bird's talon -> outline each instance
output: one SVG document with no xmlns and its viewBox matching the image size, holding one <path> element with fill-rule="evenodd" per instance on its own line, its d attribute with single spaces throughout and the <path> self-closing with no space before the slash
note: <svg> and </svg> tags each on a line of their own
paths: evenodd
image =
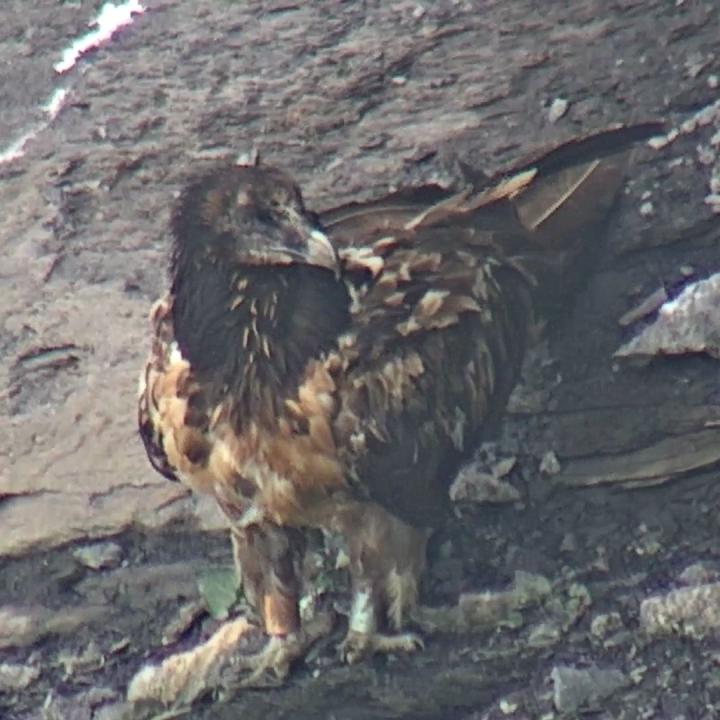
<svg viewBox="0 0 720 720">
<path fill-rule="evenodd" d="M 289 673 L 292 662 L 304 652 L 306 645 L 305 639 L 298 634 L 291 637 L 271 637 L 265 647 L 260 651 L 251 655 L 240 655 L 233 658 L 224 672 L 221 684 L 227 689 L 232 689 L 252 687 L 277 687 L 282 683 Z"/>
<path fill-rule="evenodd" d="M 314 642 L 330 633 L 335 620 L 334 613 L 318 613 L 315 617 L 305 623 L 302 630 L 283 636 L 271 636 L 262 650 L 251 655 L 235 655 L 225 674 L 222 684 L 226 689 L 249 688 L 279 687 L 287 677 L 294 662 L 305 654 Z"/>
<path fill-rule="evenodd" d="M 377 653 L 387 654 L 404 653 L 410 653 L 424 649 L 424 642 L 420 636 L 414 633 L 388 634 L 373 633 L 373 634 L 350 631 L 345 639 L 339 647 L 340 658 L 348 664 L 354 664 L 368 658 Z"/>
</svg>

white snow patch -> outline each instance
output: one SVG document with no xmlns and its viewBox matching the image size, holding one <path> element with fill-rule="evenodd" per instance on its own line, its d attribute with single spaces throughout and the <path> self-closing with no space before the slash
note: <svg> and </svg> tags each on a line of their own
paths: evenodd
<svg viewBox="0 0 720 720">
<path fill-rule="evenodd" d="M 23 156 L 25 147 L 30 140 L 36 136 L 37 132 L 33 129 L 32 131 L 26 132 L 4 149 L 0 151 L 0 164 L 11 162 Z"/>
<path fill-rule="evenodd" d="M 88 26 L 97 28 L 76 40 L 63 52 L 62 60 L 54 65 L 55 71 L 59 74 L 65 73 L 73 67 L 81 56 L 91 49 L 110 39 L 118 29 L 132 23 L 134 15 L 144 13 L 145 9 L 138 0 L 127 0 L 119 5 L 108 1 L 101 9 L 96 19 L 90 22 Z M 0 149 L 0 165 L 19 159 L 24 155 L 27 144 L 46 128 L 56 118 L 63 108 L 69 92 L 68 88 L 57 87 L 45 103 L 39 107 L 48 116 L 45 121 L 34 123 L 4 149 Z"/>
<path fill-rule="evenodd" d="M 77 39 L 63 51 L 62 59 L 54 65 L 55 71 L 59 74 L 65 73 L 73 67 L 82 55 L 110 39 L 117 30 L 133 22 L 133 15 L 144 13 L 145 9 L 138 0 L 127 0 L 126 2 L 118 5 L 108 2 L 104 4 L 95 20 L 89 23 L 90 27 L 96 26 L 94 30 Z"/>
<path fill-rule="evenodd" d="M 33 139 L 55 119 L 61 110 L 69 91 L 65 88 L 56 88 L 45 103 L 41 105 L 41 109 L 47 114 L 48 118 L 46 121 L 36 123 L 24 132 L 20 137 L 13 141 L 5 148 L 0 151 L 0 165 L 11 162 L 22 157 L 24 154 L 26 145 Z"/>
<path fill-rule="evenodd" d="M 42 107 L 49 117 L 50 121 L 56 118 L 63 106 L 69 91 L 65 88 L 57 88 L 52 94 L 47 102 Z"/>
</svg>

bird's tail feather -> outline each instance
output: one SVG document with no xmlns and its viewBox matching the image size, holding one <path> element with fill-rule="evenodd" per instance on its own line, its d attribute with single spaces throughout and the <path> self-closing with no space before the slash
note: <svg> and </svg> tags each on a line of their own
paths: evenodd
<svg viewBox="0 0 720 720">
<path fill-rule="evenodd" d="M 512 249 L 508 258 L 516 267 L 541 284 L 544 277 L 561 275 L 572 265 L 579 254 L 591 249 L 594 232 L 607 216 L 622 186 L 630 151 L 635 144 L 662 132 L 664 126 L 656 121 L 632 125 L 611 127 L 593 134 L 573 139 L 530 160 L 523 161 L 479 193 L 465 201 L 470 210 L 479 209 L 500 201 L 509 201 L 524 230 L 525 247 Z"/>
<path fill-rule="evenodd" d="M 572 139 L 550 150 L 523 161 L 493 181 L 476 196 L 467 200 L 468 209 L 478 208 L 500 200 L 512 201 L 522 225 L 531 233 L 538 245 L 546 249 L 564 249 L 568 242 L 572 242 L 581 228 L 594 225 L 604 217 L 612 205 L 623 181 L 625 166 L 632 146 L 664 131 L 661 122 L 648 122 L 630 125 L 614 126 L 592 134 Z"/>
</svg>

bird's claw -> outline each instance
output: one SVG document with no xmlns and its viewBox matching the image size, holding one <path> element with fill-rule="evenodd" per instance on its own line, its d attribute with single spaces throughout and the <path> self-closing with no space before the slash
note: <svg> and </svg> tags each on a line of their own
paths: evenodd
<svg viewBox="0 0 720 720">
<path fill-rule="evenodd" d="M 301 656 L 309 643 L 302 632 L 298 632 L 286 637 L 270 637 L 264 648 L 260 651 L 251 655 L 235 655 L 223 673 L 222 684 L 225 688 L 230 689 L 253 687 L 272 687 L 279 686 L 287 676 L 293 661 Z"/>
<path fill-rule="evenodd" d="M 303 656 L 313 643 L 330 632 L 334 623 L 334 615 L 327 613 L 321 613 L 304 624 L 302 629 L 283 637 L 271 636 L 263 649 L 256 653 L 248 655 L 235 655 L 224 670 L 221 685 L 230 691 L 242 688 L 258 688 L 277 687 L 285 680 L 294 661 Z"/>
<path fill-rule="evenodd" d="M 414 633 L 385 634 L 377 633 L 366 633 L 350 630 L 345 639 L 339 647 L 340 656 L 343 661 L 349 664 L 357 663 L 377 653 L 389 654 L 398 653 L 411 653 L 424 648 L 424 643 L 421 637 Z"/>
</svg>

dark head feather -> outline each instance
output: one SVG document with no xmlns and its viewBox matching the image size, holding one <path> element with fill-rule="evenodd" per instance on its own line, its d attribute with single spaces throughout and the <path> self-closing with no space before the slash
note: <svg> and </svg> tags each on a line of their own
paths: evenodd
<svg viewBox="0 0 720 720">
<path fill-rule="evenodd" d="M 190 185 L 183 194 L 171 221 L 174 238 L 172 265 L 173 318 L 176 341 L 195 371 L 216 385 L 218 394 L 231 392 L 247 415 L 254 415 L 269 403 L 280 402 L 283 396 L 297 385 L 309 359 L 328 351 L 349 321 L 347 291 L 340 278 L 335 250 L 317 225 L 317 218 L 305 210 L 299 189 L 286 175 L 272 168 L 232 166 L 214 170 Z"/>
</svg>

